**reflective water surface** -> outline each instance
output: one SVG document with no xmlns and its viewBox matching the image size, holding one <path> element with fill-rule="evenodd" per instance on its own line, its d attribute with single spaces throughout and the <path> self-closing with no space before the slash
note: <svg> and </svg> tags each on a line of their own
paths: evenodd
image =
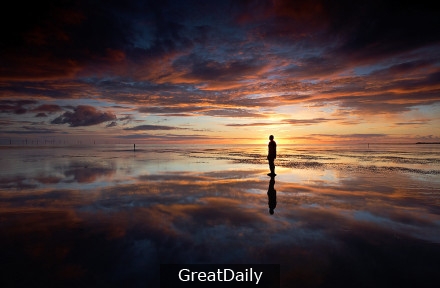
<svg viewBox="0 0 440 288">
<path fill-rule="evenodd" d="M 248 146 L 160 146 L 136 145 L 136 152 L 129 145 L 97 146 L 86 147 L 0 147 L 0 254 L 2 274 L 0 287 L 19 286 L 95 287 L 100 286 L 159 287 L 159 263 L 254 263 L 281 264 L 281 287 L 438 287 L 440 266 L 440 145 L 392 145 L 306 147 L 300 146 L 279 147 L 275 179 L 266 175 L 269 171 L 265 157 L 266 147 Z"/>
</svg>

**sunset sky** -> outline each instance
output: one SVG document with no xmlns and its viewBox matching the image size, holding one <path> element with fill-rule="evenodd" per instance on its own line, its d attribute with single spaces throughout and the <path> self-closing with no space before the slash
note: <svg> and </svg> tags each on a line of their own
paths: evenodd
<svg viewBox="0 0 440 288">
<path fill-rule="evenodd" d="M 440 12 L 423 1 L 316 1 L 261 0 L 223 1 L 147 1 L 135 0 L 113 1 L 73 1 L 52 1 L 12 2 L 1 10 L 0 75 L 0 144 L 21 143 L 25 140 L 88 141 L 115 143 L 266 143 L 271 133 L 279 143 L 288 144 L 347 142 L 352 143 L 440 141 Z"/>
</svg>

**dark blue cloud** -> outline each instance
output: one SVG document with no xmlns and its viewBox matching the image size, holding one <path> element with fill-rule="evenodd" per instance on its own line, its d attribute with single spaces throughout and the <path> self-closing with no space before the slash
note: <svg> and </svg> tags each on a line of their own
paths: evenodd
<svg viewBox="0 0 440 288">
<path fill-rule="evenodd" d="M 92 106 L 80 105 L 75 108 L 73 112 L 68 111 L 51 121 L 51 124 L 69 124 L 70 127 L 87 126 L 96 125 L 105 122 L 116 120 L 115 114 L 108 112 L 103 112 L 98 110 Z"/>
</svg>

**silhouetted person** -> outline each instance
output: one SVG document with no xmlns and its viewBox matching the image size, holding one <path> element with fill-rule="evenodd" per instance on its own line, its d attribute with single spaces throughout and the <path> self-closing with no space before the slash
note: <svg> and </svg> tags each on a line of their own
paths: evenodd
<svg viewBox="0 0 440 288">
<path fill-rule="evenodd" d="M 268 176 L 276 176 L 275 171 L 275 166 L 274 161 L 276 158 L 276 142 L 272 139 L 274 139 L 274 136 L 270 134 L 269 139 L 270 141 L 268 145 L 268 154 L 267 158 L 269 162 L 270 174 L 269 172 Z"/>
<path fill-rule="evenodd" d="M 274 210 L 277 204 L 276 195 L 276 191 L 274 187 L 275 183 L 275 179 L 274 176 L 272 176 L 269 183 L 269 186 L 267 194 L 268 196 L 268 200 L 269 212 L 272 216 L 274 214 Z"/>
</svg>

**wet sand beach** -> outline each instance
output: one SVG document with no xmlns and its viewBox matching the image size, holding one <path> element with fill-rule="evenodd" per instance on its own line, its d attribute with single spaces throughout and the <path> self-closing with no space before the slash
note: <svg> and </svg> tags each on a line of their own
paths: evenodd
<svg viewBox="0 0 440 288">
<path fill-rule="evenodd" d="M 280 146 L 276 163 L 276 177 L 271 184 L 264 146 L 151 146 L 138 144 L 134 153 L 133 145 L 52 147 L 6 146 L 0 148 L 0 255 L 2 276 L 0 287 L 80 287 L 159 287 L 159 264 L 281 264 L 281 287 L 437 287 L 440 275 L 440 145 L 404 145 Z"/>
</svg>

